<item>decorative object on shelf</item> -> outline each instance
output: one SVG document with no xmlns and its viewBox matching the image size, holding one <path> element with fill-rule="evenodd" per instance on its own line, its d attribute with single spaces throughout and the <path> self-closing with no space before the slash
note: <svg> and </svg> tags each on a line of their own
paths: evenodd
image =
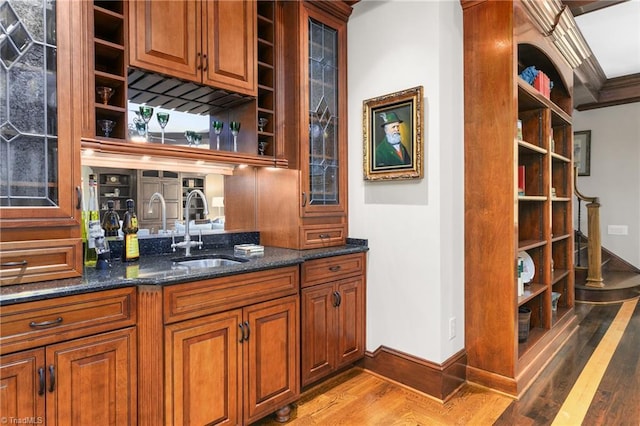
<svg viewBox="0 0 640 426">
<path fill-rule="evenodd" d="M 140 105 L 139 108 L 140 116 L 144 123 L 145 127 L 145 132 L 144 134 L 146 141 L 149 141 L 149 128 L 148 124 L 151 119 L 153 115 L 154 110 L 153 107 L 148 106 L 144 105 Z"/>
<path fill-rule="evenodd" d="M 574 145 L 573 149 L 574 167 L 576 167 L 578 171 L 578 176 L 590 176 L 590 156 L 591 134 L 590 129 L 585 131 L 580 131 L 574 132 Z"/>
<path fill-rule="evenodd" d="M 546 97 L 549 98 L 550 96 L 550 91 L 554 86 L 553 82 L 549 80 L 548 76 L 541 71 L 537 70 L 535 66 L 529 66 L 522 71 L 519 76 L 528 83 L 533 86 L 539 91 Z"/>
<path fill-rule="evenodd" d="M 552 292 L 552 312 L 557 312 L 558 303 L 560 296 L 561 298 L 561 293 L 557 292 Z"/>
<path fill-rule="evenodd" d="M 518 339 L 519 343 L 523 343 L 528 339 L 530 326 L 531 309 L 526 306 L 521 306 L 518 310 Z"/>
<path fill-rule="evenodd" d="M 170 116 L 170 114 L 166 112 L 159 112 L 156 114 L 157 120 L 161 128 L 161 143 L 164 144 L 165 142 L 165 128 L 169 120 Z"/>
<path fill-rule="evenodd" d="M 525 183 L 526 169 L 524 165 L 519 165 L 518 168 L 518 195 L 521 196 L 525 196 Z"/>
<path fill-rule="evenodd" d="M 223 123 L 224 122 L 215 120 L 212 122 L 212 126 L 216 135 L 216 150 L 220 150 L 220 135 L 223 128 Z"/>
<path fill-rule="evenodd" d="M 406 90 L 366 100 L 363 103 L 364 155 L 364 180 L 412 179 L 419 179 L 423 178 L 422 157 L 423 147 L 422 132 L 423 110 L 422 106 L 423 92 L 422 85 Z"/>
<path fill-rule="evenodd" d="M 230 129 L 233 136 L 233 151 L 237 153 L 237 138 L 241 125 L 241 123 L 236 121 L 232 121 L 230 124 Z"/>
<path fill-rule="evenodd" d="M 523 125 L 522 120 L 518 119 L 517 122 L 517 136 L 518 140 L 523 140 Z"/>
<path fill-rule="evenodd" d="M 101 101 L 104 105 L 107 105 L 114 92 L 114 88 L 104 86 L 100 86 L 96 88 L 97 93 Z"/>
<path fill-rule="evenodd" d="M 109 137 L 116 123 L 112 120 L 100 119 L 102 120 L 97 120 L 97 122 L 103 132 L 105 137 Z"/>
<path fill-rule="evenodd" d="M 259 141 L 258 144 L 258 154 L 261 155 L 265 155 L 266 149 L 269 144 L 269 142 L 265 141 Z"/>
<path fill-rule="evenodd" d="M 260 132 L 264 132 L 264 129 L 266 125 L 267 125 L 269 120 L 267 118 L 263 117 L 259 117 L 258 120 L 258 128 Z"/>
<path fill-rule="evenodd" d="M 523 279 L 524 265 L 524 261 L 522 257 L 518 256 L 517 261 L 518 270 L 517 296 L 520 297 L 524 295 L 524 283 Z"/>
<path fill-rule="evenodd" d="M 522 258 L 524 262 L 522 275 L 523 283 L 527 284 L 531 283 L 535 275 L 535 265 L 533 260 L 529 254 L 525 251 L 519 251 L 518 256 Z"/>
</svg>

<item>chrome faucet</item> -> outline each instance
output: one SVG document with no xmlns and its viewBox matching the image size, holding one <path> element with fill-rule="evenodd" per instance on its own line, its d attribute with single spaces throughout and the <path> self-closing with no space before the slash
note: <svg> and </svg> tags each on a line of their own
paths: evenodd
<svg viewBox="0 0 640 426">
<path fill-rule="evenodd" d="M 191 241 L 190 232 L 190 218 L 190 206 L 192 198 L 196 195 L 198 195 L 202 198 L 204 206 L 203 214 L 208 216 L 208 205 L 206 197 L 202 191 L 198 189 L 193 189 L 187 196 L 185 204 L 185 236 L 183 241 L 179 243 L 172 243 L 171 247 L 175 250 L 176 247 L 185 249 L 185 256 L 191 256 L 191 247 L 196 247 L 201 248 L 203 243 L 202 244 L 201 235 L 199 241 Z"/>
<path fill-rule="evenodd" d="M 161 206 L 161 210 L 162 228 L 163 232 L 167 232 L 166 213 L 166 203 L 164 198 L 162 194 L 156 191 L 151 197 L 149 202 L 148 209 L 148 213 L 153 213 L 153 208 L 152 204 L 156 198 L 160 200 Z"/>
</svg>

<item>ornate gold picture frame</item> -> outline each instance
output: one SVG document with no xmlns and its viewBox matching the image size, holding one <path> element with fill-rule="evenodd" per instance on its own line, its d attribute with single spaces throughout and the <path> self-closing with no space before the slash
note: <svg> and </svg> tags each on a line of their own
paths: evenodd
<svg viewBox="0 0 640 426">
<path fill-rule="evenodd" d="M 423 95 L 423 86 L 412 88 L 363 101 L 364 169 L 364 180 L 419 179 L 423 179 L 423 142 L 422 133 L 423 111 L 422 103 Z"/>
</svg>

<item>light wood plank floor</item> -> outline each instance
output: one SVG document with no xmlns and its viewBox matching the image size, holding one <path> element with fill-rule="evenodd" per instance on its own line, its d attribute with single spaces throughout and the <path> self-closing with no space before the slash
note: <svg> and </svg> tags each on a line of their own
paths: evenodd
<svg viewBox="0 0 640 426">
<path fill-rule="evenodd" d="M 354 368 L 306 391 L 294 406 L 288 424 L 293 425 L 479 425 L 613 425 L 640 426 L 640 303 L 635 299 L 627 302 L 606 304 L 577 304 L 576 309 L 580 322 L 578 330 L 522 397 L 517 401 L 509 397 L 472 384 L 465 384 L 455 396 L 445 403 L 359 368 Z M 253 424 L 269 426 L 280 424 L 270 417 Z"/>
</svg>

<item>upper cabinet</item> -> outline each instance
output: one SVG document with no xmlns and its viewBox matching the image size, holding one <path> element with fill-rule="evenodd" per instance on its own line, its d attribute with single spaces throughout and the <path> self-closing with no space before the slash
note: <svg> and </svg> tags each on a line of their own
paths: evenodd
<svg viewBox="0 0 640 426">
<path fill-rule="evenodd" d="M 572 212 L 572 111 L 573 71 L 554 44 L 534 25 L 523 1 L 463 1 L 465 80 L 465 270 L 465 330 L 468 380 L 514 395 L 519 395 L 575 329 Z M 532 65 L 554 82 L 550 94 L 538 89 L 527 71 Z M 521 289 L 518 281 L 519 257 L 526 263 L 525 285 Z M 519 321 L 520 311 L 524 311 L 523 319 Z"/>
<path fill-rule="evenodd" d="M 82 33 L 80 2 L 43 0 L 27 3 L 10 1 L 0 4 L 2 48 L 0 78 L 3 82 L 0 136 L 0 232 L 1 271 L 0 280 L 2 285 L 80 276 L 82 272 L 82 256 L 79 221 L 80 211 L 80 159 L 79 154 L 80 124 L 76 119 L 83 106 L 73 77 L 79 74 L 80 45 L 73 40 L 76 34 Z"/>
<path fill-rule="evenodd" d="M 150 1 L 136 0 L 129 3 L 130 62 L 131 66 L 252 96 L 257 96 L 256 63 L 256 1 L 219 1 L 215 0 L 165 1 Z"/>
<path fill-rule="evenodd" d="M 302 249 L 344 244 L 347 231 L 347 90 L 346 81 L 347 61 L 346 57 L 347 23 L 352 8 L 343 2 L 318 2 L 276 2 L 278 25 L 285 29 L 275 40 L 278 57 L 276 64 L 284 71 L 277 74 L 276 89 L 278 117 L 286 117 L 286 126 L 278 127 L 276 157 L 285 157 L 289 163 L 289 171 L 258 170 L 258 223 L 263 244 Z"/>
</svg>

